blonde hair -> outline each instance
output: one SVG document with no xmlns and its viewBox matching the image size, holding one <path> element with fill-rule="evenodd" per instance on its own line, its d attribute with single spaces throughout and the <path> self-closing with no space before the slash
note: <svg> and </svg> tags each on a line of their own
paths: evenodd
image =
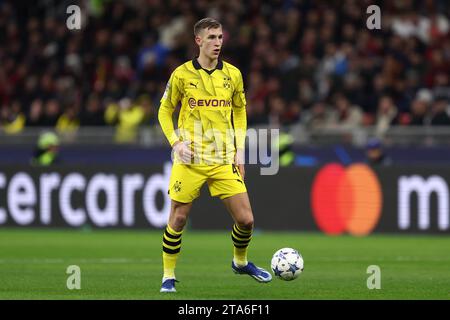
<svg viewBox="0 0 450 320">
<path fill-rule="evenodd" d="M 194 35 L 197 37 L 201 30 L 205 29 L 209 29 L 214 28 L 212 29 L 220 28 L 222 27 L 221 23 L 214 19 L 209 17 L 199 20 L 194 26 Z"/>
</svg>

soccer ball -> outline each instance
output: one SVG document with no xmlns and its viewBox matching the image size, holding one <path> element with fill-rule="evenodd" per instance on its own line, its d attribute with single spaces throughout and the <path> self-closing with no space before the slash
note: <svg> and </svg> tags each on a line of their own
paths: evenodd
<svg viewBox="0 0 450 320">
<path fill-rule="evenodd" d="M 271 262 L 271 268 L 275 276 L 283 280 L 289 281 L 297 278 L 303 271 L 304 267 L 304 263 L 303 259 L 301 255 L 297 250 L 290 248 L 282 248 L 274 253 Z"/>
</svg>

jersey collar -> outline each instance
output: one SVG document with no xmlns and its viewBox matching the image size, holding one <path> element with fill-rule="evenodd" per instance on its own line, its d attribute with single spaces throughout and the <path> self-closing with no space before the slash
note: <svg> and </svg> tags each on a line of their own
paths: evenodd
<svg viewBox="0 0 450 320">
<path fill-rule="evenodd" d="M 221 70 L 222 70 L 223 66 L 223 62 L 219 57 L 218 62 L 215 68 L 211 70 L 209 70 L 202 68 L 197 59 L 197 57 L 192 60 L 192 61 L 194 68 L 198 70 L 202 69 L 207 72 L 207 73 L 211 75 L 216 69 Z"/>
</svg>

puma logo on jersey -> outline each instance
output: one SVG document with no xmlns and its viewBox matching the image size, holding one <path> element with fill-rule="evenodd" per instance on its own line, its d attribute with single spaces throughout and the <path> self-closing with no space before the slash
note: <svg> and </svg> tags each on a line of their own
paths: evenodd
<svg viewBox="0 0 450 320">
<path fill-rule="evenodd" d="M 190 81 L 190 85 L 195 87 L 196 88 L 197 88 L 197 84 L 195 84 L 191 82 Z"/>
</svg>

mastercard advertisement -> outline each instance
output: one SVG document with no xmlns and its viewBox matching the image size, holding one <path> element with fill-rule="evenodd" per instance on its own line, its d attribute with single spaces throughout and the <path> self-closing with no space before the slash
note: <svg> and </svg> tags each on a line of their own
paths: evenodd
<svg viewBox="0 0 450 320">
<path fill-rule="evenodd" d="M 321 232 L 331 236 L 348 235 L 359 237 L 377 233 L 404 234 L 402 233 L 420 234 L 425 233 L 450 234 L 449 212 L 450 196 L 450 166 L 405 166 L 371 167 L 364 163 L 355 163 L 348 165 L 337 163 L 328 163 L 321 166 L 309 168 L 281 168 L 276 176 L 262 176 L 253 174 L 250 167 L 246 177 L 246 181 L 255 217 L 255 225 L 263 229 Z"/>
<path fill-rule="evenodd" d="M 449 212 L 449 171 L 442 168 L 380 168 L 376 171 L 364 163 L 357 163 L 346 166 L 336 163 L 331 163 L 320 168 L 315 174 L 312 182 L 309 205 L 314 222 L 319 230 L 330 235 L 348 234 L 356 236 L 363 236 L 368 235 L 375 231 L 400 232 L 412 231 L 417 233 L 426 232 L 450 233 Z"/>
<path fill-rule="evenodd" d="M 247 165 L 245 180 L 255 220 L 255 229 L 266 231 L 318 232 L 333 236 L 344 235 L 358 237 L 379 233 L 401 234 L 405 233 L 418 234 L 426 233 L 450 235 L 449 211 L 450 203 L 450 166 L 394 166 L 373 168 L 363 163 L 344 165 L 337 163 L 329 163 L 316 167 L 283 167 L 274 175 L 262 175 L 259 166 Z M 167 194 L 171 164 L 163 166 L 146 166 L 129 168 L 113 166 L 67 167 L 49 170 L 17 166 L 2 167 L 0 171 L 0 227 L 64 227 L 75 228 L 89 226 L 93 228 L 159 229 L 166 224 L 170 210 L 170 199 Z M 234 224 L 220 199 L 211 197 L 206 183 L 201 190 L 201 195 L 194 203 L 188 226 L 194 230 L 228 230 Z"/>
</svg>

